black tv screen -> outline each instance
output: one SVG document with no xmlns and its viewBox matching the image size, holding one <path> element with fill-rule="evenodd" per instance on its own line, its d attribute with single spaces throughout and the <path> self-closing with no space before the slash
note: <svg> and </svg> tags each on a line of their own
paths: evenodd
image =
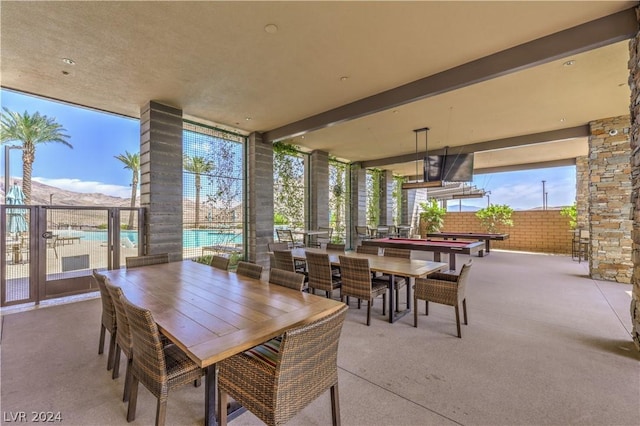
<svg viewBox="0 0 640 426">
<path fill-rule="evenodd" d="M 423 161 L 423 169 L 424 176 L 423 178 L 425 182 L 434 181 L 441 181 L 442 167 L 444 163 L 444 156 L 436 155 L 431 155 L 425 157 Z"/>
<path fill-rule="evenodd" d="M 473 158 L 474 158 L 473 153 L 469 153 L 469 154 L 447 155 L 444 160 L 444 169 L 441 177 L 443 181 L 456 182 L 471 182 L 473 179 L 473 165 L 474 167 Z"/>
</svg>

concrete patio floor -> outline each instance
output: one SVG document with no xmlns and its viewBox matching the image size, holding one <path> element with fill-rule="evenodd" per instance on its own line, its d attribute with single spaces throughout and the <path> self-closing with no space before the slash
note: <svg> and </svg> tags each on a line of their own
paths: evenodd
<svg viewBox="0 0 640 426">
<path fill-rule="evenodd" d="M 381 299 L 373 306 L 371 327 L 365 326 L 366 308 L 358 310 L 353 300 L 343 329 L 338 357 L 341 416 L 343 425 L 637 425 L 640 420 L 640 356 L 630 339 L 630 285 L 591 280 L 587 275 L 587 264 L 574 262 L 569 257 L 493 251 L 489 257 L 474 258 L 467 295 L 469 326 L 462 326 L 462 339 L 456 338 L 454 308 L 432 304 L 427 318 L 421 302 L 418 328 L 414 328 L 412 314 L 391 325 L 381 316 Z M 126 425 L 126 404 L 121 402 L 125 363 L 122 359 L 120 379 L 114 380 L 106 369 L 106 354 L 97 355 L 101 305 L 98 298 L 22 311 L 3 309 L 0 347 L 1 407 L 5 424 L 15 412 L 60 412 L 64 425 Z M 185 387 L 169 395 L 167 425 L 203 425 L 204 388 Z M 323 425 L 331 423 L 329 396 L 327 392 L 288 423 L 292 425 Z M 155 399 L 141 386 L 135 425 L 153 424 L 155 417 Z M 230 424 L 237 425 L 262 424 L 252 415 L 246 412 Z M 461 256 L 459 265 L 469 257 Z"/>
</svg>

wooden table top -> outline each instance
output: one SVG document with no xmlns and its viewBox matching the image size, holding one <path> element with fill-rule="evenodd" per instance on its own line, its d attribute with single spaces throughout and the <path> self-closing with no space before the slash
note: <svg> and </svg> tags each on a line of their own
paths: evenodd
<svg viewBox="0 0 640 426">
<path fill-rule="evenodd" d="M 423 260 L 395 258 L 395 257 L 382 256 L 358 253 L 350 251 L 348 252 L 328 251 L 323 249 L 303 248 L 297 248 L 292 250 L 293 258 L 301 260 L 306 259 L 306 255 L 305 251 L 310 251 L 318 253 L 325 253 L 329 254 L 329 260 L 334 265 L 339 265 L 339 255 L 369 259 L 369 265 L 371 270 L 375 272 L 380 272 L 385 274 L 402 276 L 416 278 L 425 276 L 433 272 L 448 269 L 448 264 L 446 263 Z"/>
<path fill-rule="evenodd" d="M 201 367 L 205 367 L 264 342 L 291 328 L 317 319 L 333 312 L 343 306 L 341 302 L 275 285 L 270 285 L 266 282 L 241 276 L 233 272 L 222 271 L 193 261 L 182 261 L 136 268 L 107 271 L 103 272 L 113 284 L 121 287 L 126 297 L 133 303 L 148 309 L 152 312 L 161 332 L 182 349 Z"/>
</svg>

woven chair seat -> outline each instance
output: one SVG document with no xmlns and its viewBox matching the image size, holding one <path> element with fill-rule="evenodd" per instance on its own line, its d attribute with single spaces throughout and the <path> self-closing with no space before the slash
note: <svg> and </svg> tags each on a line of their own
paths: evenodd
<svg viewBox="0 0 640 426">
<path fill-rule="evenodd" d="M 177 346 L 172 344 L 164 347 L 164 352 L 167 378 L 167 382 L 169 389 L 173 389 L 182 385 L 198 380 L 203 374 L 203 370 L 192 360 Z"/>
</svg>

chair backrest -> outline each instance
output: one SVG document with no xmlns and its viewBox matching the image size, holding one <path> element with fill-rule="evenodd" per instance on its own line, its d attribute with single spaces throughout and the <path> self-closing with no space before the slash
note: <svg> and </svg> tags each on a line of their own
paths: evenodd
<svg viewBox="0 0 640 426">
<path fill-rule="evenodd" d="M 341 277 L 342 282 L 341 295 L 347 296 L 351 296 L 367 300 L 371 299 L 371 292 L 372 288 L 371 273 L 368 259 L 343 256 L 339 256 L 340 261 Z"/>
<path fill-rule="evenodd" d="M 331 291 L 332 289 L 332 272 L 328 254 L 322 253 L 306 252 L 306 259 L 308 275 L 308 286 L 312 288 Z"/>
<path fill-rule="evenodd" d="M 465 299 L 465 295 L 470 269 L 472 265 L 472 261 L 470 259 L 469 262 L 463 265 L 458 275 L 457 294 L 458 301 Z"/>
<path fill-rule="evenodd" d="M 586 229 L 580 229 L 579 232 L 579 238 L 582 240 L 588 240 L 590 237 L 590 231 Z"/>
<path fill-rule="evenodd" d="M 329 241 L 332 237 L 333 232 L 333 228 L 329 227 L 318 227 L 318 231 L 323 231 L 327 233 L 325 234 L 318 235 L 318 238 L 325 239 L 329 239 Z"/>
<path fill-rule="evenodd" d="M 256 279 L 260 279 L 262 274 L 263 266 L 252 263 L 243 261 L 238 261 L 237 271 L 236 269 L 237 274 Z"/>
<path fill-rule="evenodd" d="M 91 272 L 98 285 L 101 296 L 102 308 L 102 314 L 101 321 L 105 328 L 111 332 L 116 330 L 117 319 L 114 305 L 110 294 L 106 287 L 105 283 L 107 279 L 106 275 L 99 274 L 96 268 Z"/>
<path fill-rule="evenodd" d="M 133 358 L 132 367 L 135 374 L 145 385 L 155 395 L 167 382 L 166 364 L 160 334 L 156 323 L 150 311 L 133 304 L 123 296 L 121 298 L 129 322 L 132 338 Z"/>
<path fill-rule="evenodd" d="M 370 237 L 369 228 L 366 226 L 355 226 L 356 233 L 358 237 L 363 238 L 361 237 L 366 237 L 366 238 Z"/>
<path fill-rule="evenodd" d="M 280 251 L 274 251 L 273 253 L 274 255 L 275 265 L 272 265 L 272 269 L 279 269 L 287 271 L 295 272 L 295 265 L 293 257 L 291 251 L 285 250 Z"/>
<path fill-rule="evenodd" d="M 210 266 L 211 266 L 215 268 L 227 271 L 229 266 L 230 259 L 227 257 L 222 256 L 218 255 L 214 255 L 211 257 Z"/>
<path fill-rule="evenodd" d="M 128 317 L 127 316 L 122 301 L 122 297 L 124 297 L 121 287 L 113 285 L 107 277 L 105 280 L 105 285 L 111 297 L 114 307 L 116 316 L 117 326 L 116 340 L 119 346 L 129 358 L 132 353 L 132 339 Z"/>
<path fill-rule="evenodd" d="M 304 284 L 305 276 L 302 274 L 285 270 L 279 269 L 271 269 L 269 279 L 269 283 L 286 287 L 300 291 L 302 291 Z"/>
<path fill-rule="evenodd" d="M 345 251 L 346 246 L 345 244 L 331 243 L 327 243 L 326 248 L 326 250 L 341 251 Z"/>
<path fill-rule="evenodd" d="M 289 250 L 289 244 L 285 242 L 286 243 L 277 242 L 267 243 L 268 247 L 268 251 L 272 252 L 277 251 Z"/>
<path fill-rule="evenodd" d="M 358 253 L 379 255 L 379 248 L 374 246 L 367 246 L 361 245 L 356 247 L 356 252 Z"/>
<path fill-rule="evenodd" d="M 169 253 L 160 253 L 162 254 L 157 254 L 142 256 L 136 256 L 126 257 L 125 261 L 126 263 L 126 267 L 129 268 L 138 267 L 157 264 L 169 263 Z"/>
<path fill-rule="evenodd" d="M 275 405 L 280 408 L 275 414 L 277 424 L 283 424 L 314 400 L 338 382 L 337 358 L 340 335 L 348 307 L 344 304 L 335 312 L 308 324 L 288 330 L 284 333 L 280 347 L 280 355 L 275 369 L 278 375 L 276 390 L 274 401 L 279 401 Z M 296 384 L 310 384 L 314 386 L 296 386 L 299 390 L 291 393 L 291 385 Z"/>
<path fill-rule="evenodd" d="M 293 243 L 294 242 L 292 232 L 290 229 L 277 229 L 276 231 L 279 242 Z"/>
<path fill-rule="evenodd" d="M 383 255 L 387 257 L 391 257 L 409 259 L 411 258 L 411 250 L 406 249 L 392 248 L 386 248 L 385 247 Z"/>
</svg>

